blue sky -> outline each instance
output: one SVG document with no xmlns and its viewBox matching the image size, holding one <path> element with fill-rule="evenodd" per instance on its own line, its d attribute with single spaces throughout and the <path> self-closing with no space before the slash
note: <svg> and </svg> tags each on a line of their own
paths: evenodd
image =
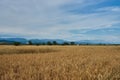
<svg viewBox="0 0 120 80">
<path fill-rule="evenodd" d="M 34 38 L 45 39 L 43 38 L 51 39 L 55 39 L 74 40 L 102 40 L 109 41 L 120 42 L 120 0 L 0 0 L 0 37 L 19 37 L 30 38 Z"/>
</svg>

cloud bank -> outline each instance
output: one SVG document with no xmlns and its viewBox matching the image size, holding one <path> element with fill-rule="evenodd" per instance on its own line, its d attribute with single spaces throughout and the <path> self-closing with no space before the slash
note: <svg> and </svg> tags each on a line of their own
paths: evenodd
<svg viewBox="0 0 120 80">
<path fill-rule="evenodd" d="M 43 39 L 43 38 L 56 39 L 56 38 L 68 40 L 85 40 L 83 39 L 92 40 L 102 40 L 120 42 L 120 36 L 119 38 L 120 32 L 120 1 L 118 0 L 99 0 L 101 1 L 95 0 L 18 0 L 0 0 L 0 31 L 1 37 L 11 37 L 10 34 L 13 36 L 18 37 L 32 38 L 36 38 Z"/>
</svg>

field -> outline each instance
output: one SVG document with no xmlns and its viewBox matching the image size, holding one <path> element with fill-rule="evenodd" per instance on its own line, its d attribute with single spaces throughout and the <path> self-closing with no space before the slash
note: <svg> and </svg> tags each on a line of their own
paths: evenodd
<svg viewBox="0 0 120 80">
<path fill-rule="evenodd" d="M 0 46 L 0 80 L 120 80 L 120 46 Z"/>
</svg>

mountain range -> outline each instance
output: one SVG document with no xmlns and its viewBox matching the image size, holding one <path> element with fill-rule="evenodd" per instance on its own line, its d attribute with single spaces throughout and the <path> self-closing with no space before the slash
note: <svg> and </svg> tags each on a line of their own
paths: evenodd
<svg viewBox="0 0 120 80">
<path fill-rule="evenodd" d="M 29 40 L 30 41 L 34 44 L 45 43 L 50 42 L 54 42 L 55 41 L 60 44 L 63 44 L 65 42 L 69 42 L 67 43 L 74 42 L 76 43 L 74 44 L 120 44 L 120 43 L 110 42 L 105 41 L 101 40 L 87 40 L 73 41 L 68 41 L 60 39 L 28 39 L 30 40 L 23 38 L 0 38 L 0 43 L 13 44 L 15 42 L 20 42 L 22 44 L 28 44 Z"/>
</svg>

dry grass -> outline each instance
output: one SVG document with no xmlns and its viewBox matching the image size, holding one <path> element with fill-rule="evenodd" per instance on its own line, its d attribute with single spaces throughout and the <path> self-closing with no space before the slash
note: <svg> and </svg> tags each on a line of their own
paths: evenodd
<svg viewBox="0 0 120 80">
<path fill-rule="evenodd" d="M 0 80 L 120 80 L 120 46 L 63 46 L 65 47 L 59 46 L 51 46 L 53 47 L 47 46 L 39 46 L 41 47 L 35 46 L 17 46 L 19 47 L 11 46 L 0 46 Z"/>
</svg>

